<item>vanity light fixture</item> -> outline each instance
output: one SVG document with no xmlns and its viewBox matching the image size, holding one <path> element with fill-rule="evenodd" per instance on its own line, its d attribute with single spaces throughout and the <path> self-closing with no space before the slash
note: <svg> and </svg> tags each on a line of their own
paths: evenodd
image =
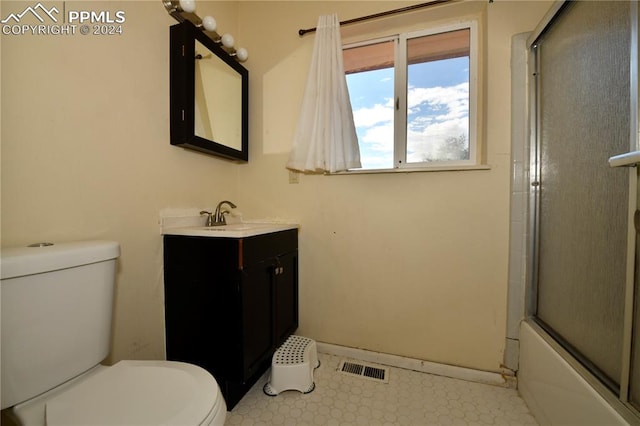
<svg viewBox="0 0 640 426">
<path fill-rule="evenodd" d="M 242 48 L 234 49 L 235 40 L 231 34 L 226 33 L 221 36 L 217 33 L 217 23 L 214 17 L 208 16 L 201 18 L 195 13 L 196 8 L 196 4 L 195 0 L 162 0 L 163 5 L 169 14 L 179 22 L 183 22 L 187 20 L 194 24 L 197 28 L 201 30 L 215 42 L 221 44 L 229 55 L 234 57 L 240 62 L 245 62 L 248 58 L 248 53 L 246 49 Z"/>
<path fill-rule="evenodd" d="M 226 34 L 222 35 L 221 40 L 222 43 L 225 48 L 229 49 L 233 48 L 234 43 L 234 39 L 232 35 L 228 33 L 224 33 Z"/>
<path fill-rule="evenodd" d="M 235 56 L 236 56 L 238 61 L 242 62 L 246 61 L 248 57 L 248 53 L 246 49 L 242 48 L 238 48 L 236 51 Z"/>
<path fill-rule="evenodd" d="M 202 26 L 204 27 L 204 31 L 215 32 L 217 28 L 217 23 L 215 19 L 213 17 L 209 16 L 205 16 L 202 20 Z"/>
<path fill-rule="evenodd" d="M 195 1 L 193 0 L 179 0 L 179 6 L 186 12 L 190 13 L 194 13 L 196 8 Z"/>
</svg>

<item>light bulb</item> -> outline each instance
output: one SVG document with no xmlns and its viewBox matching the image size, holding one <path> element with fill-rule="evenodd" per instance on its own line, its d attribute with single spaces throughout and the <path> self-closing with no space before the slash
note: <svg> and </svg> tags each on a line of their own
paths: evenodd
<svg viewBox="0 0 640 426">
<path fill-rule="evenodd" d="M 196 5 L 195 0 L 179 0 L 179 5 L 181 9 L 185 12 L 189 13 L 193 13 L 196 9 Z"/>
<path fill-rule="evenodd" d="M 217 22 L 216 21 L 213 17 L 209 16 L 205 16 L 202 20 L 202 24 L 206 31 L 212 31 L 210 32 L 216 31 L 217 26 Z"/>
<path fill-rule="evenodd" d="M 234 44 L 234 39 L 232 35 L 228 33 L 226 33 L 221 37 L 221 41 L 224 47 L 228 48 L 232 48 Z"/>
<path fill-rule="evenodd" d="M 238 48 L 236 52 L 236 56 L 239 61 L 242 62 L 246 61 L 248 58 L 248 53 L 246 49 L 244 48 Z"/>
</svg>

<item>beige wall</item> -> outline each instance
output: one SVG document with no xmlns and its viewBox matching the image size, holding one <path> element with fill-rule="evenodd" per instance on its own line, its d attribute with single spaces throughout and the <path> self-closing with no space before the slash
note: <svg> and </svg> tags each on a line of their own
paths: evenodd
<svg viewBox="0 0 640 426">
<path fill-rule="evenodd" d="M 250 52 L 250 163 L 239 165 L 168 145 L 168 26 L 174 23 L 158 2 L 66 2 L 88 8 L 127 11 L 122 36 L 2 36 L 1 233 L 3 247 L 37 242 L 97 238 L 118 240 L 122 246 L 117 285 L 112 358 L 163 358 L 163 302 L 159 213 L 164 207 L 208 207 L 222 199 L 234 200 L 247 217 L 292 219 L 300 223 L 300 334 L 327 342 L 487 370 L 499 370 L 505 335 L 510 173 L 510 103 L 509 52 L 511 35 L 532 29 L 550 3 L 500 1 L 480 4 L 486 38 L 484 125 L 488 171 L 342 176 L 301 176 L 300 184 L 289 184 L 286 165 L 314 37 L 298 38 L 297 29 L 315 26 L 318 14 L 336 12 L 342 20 L 400 6 L 399 2 L 206 2 L 198 1 L 198 14 L 214 13 L 222 30 L 231 32 Z M 417 21 L 434 19 L 426 14 L 345 29 L 345 38 L 356 39 L 364 32 L 385 32 L 388 25 L 417 25 Z M 2 1 L 0 9 L 3 18 L 13 3 Z M 438 14 L 450 13 L 452 6 L 444 6 Z"/>
<path fill-rule="evenodd" d="M 239 168 L 232 163 L 169 145 L 169 26 L 177 23 L 165 11 L 160 1 L 112 2 L 67 2 L 65 7 L 89 10 L 126 11 L 123 35 L 101 36 L 2 36 L 2 116 L 1 149 L 2 245 L 6 247 L 42 241 L 64 241 L 86 239 L 107 239 L 119 241 L 121 245 L 116 298 L 112 358 L 162 358 L 164 354 L 164 328 L 161 236 L 158 223 L 160 210 L 170 207 L 204 207 L 237 194 Z M 220 26 L 235 32 L 235 5 L 221 4 Z M 14 3 L 1 1 L 0 10 L 3 17 L 14 9 L 23 10 L 27 2 Z"/>
<path fill-rule="evenodd" d="M 399 7 L 403 2 L 240 2 L 240 34 L 250 53 L 251 88 L 251 162 L 240 174 L 238 202 L 245 211 L 261 216 L 292 219 L 300 221 L 300 334 L 325 342 L 498 372 L 503 358 L 506 310 L 510 176 L 510 42 L 513 34 L 532 30 L 551 4 L 540 2 L 480 2 L 444 6 L 419 13 L 343 28 L 343 42 L 392 33 L 396 27 L 417 28 L 427 22 L 453 16 L 479 14 L 486 43 L 484 59 L 484 154 L 492 170 L 478 171 L 340 176 L 301 175 L 299 184 L 289 184 L 286 164 L 297 119 L 313 43 L 313 34 L 300 38 L 296 30 L 315 26 L 317 15 L 336 12 L 342 20 Z"/>
</svg>

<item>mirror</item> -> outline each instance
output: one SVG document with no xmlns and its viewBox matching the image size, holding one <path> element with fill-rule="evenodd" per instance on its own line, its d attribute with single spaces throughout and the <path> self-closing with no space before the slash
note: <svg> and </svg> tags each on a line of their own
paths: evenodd
<svg viewBox="0 0 640 426">
<path fill-rule="evenodd" d="M 170 64 L 170 124 L 171 144 L 243 162 L 248 161 L 248 71 L 216 43 L 189 21 L 185 21 L 171 27 L 170 38 L 171 49 Z"/>
</svg>

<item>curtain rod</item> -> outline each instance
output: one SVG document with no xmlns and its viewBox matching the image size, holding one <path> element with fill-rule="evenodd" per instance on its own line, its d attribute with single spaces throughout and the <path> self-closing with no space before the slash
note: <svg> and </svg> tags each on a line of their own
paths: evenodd
<svg viewBox="0 0 640 426">
<path fill-rule="evenodd" d="M 417 9 L 424 8 L 437 5 L 438 4 L 447 3 L 453 0 L 433 0 L 428 2 L 397 9 L 387 11 L 365 16 L 339 22 L 340 26 L 364 21 L 377 18 L 400 13 L 411 11 Z M 315 26 L 314 28 L 304 29 L 300 29 L 298 32 L 299 36 L 303 36 L 308 33 L 315 32 L 317 28 Z"/>
</svg>

